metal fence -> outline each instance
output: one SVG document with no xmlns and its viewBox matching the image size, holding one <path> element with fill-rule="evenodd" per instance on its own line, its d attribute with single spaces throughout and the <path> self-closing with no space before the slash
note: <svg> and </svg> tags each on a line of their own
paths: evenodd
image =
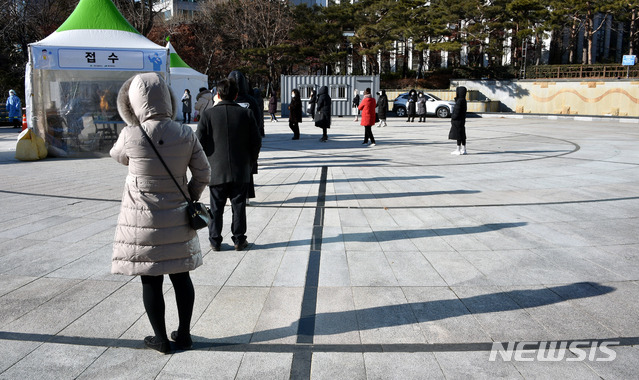
<svg viewBox="0 0 639 380">
<path fill-rule="evenodd" d="M 615 64 L 595 65 L 553 65 L 531 66 L 526 69 L 526 79 L 548 79 L 571 78 L 627 78 L 625 77 L 635 78 L 639 78 L 639 65 L 630 66 L 626 66 Z"/>
</svg>

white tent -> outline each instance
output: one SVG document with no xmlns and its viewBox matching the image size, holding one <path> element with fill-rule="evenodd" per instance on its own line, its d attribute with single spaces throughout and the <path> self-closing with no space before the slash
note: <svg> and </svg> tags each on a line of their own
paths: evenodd
<svg viewBox="0 0 639 380">
<path fill-rule="evenodd" d="M 137 32 L 120 13 L 111 0 L 80 0 L 74 11 L 56 31 L 44 39 L 29 45 L 29 61 L 27 65 L 25 82 L 27 115 L 28 124 L 50 144 L 49 152 L 55 154 L 104 151 L 108 150 L 124 125 L 117 113 L 116 98 L 122 83 L 135 74 L 142 72 L 160 72 L 168 79 L 168 52 L 165 47 L 155 44 Z"/>
<path fill-rule="evenodd" d="M 183 95 L 186 88 L 190 91 L 192 98 L 192 105 L 195 105 L 195 99 L 198 93 L 199 88 L 208 88 L 208 76 L 193 69 L 183 61 L 169 41 L 167 45 L 170 55 L 170 86 L 176 97 L 180 100 Z M 179 105 L 178 120 L 183 118 L 181 105 L 180 107 Z"/>
</svg>

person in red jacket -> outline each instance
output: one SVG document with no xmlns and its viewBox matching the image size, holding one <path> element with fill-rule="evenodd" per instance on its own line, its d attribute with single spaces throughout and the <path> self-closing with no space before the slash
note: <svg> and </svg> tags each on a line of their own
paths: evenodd
<svg viewBox="0 0 639 380">
<path fill-rule="evenodd" d="M 375 146 L 375 140 L 372 131 L 371 127 L 376 123 L 376 100 L 372 97 L 370 88 L 366 88 L 364 92 L 364 97 L 357 108 L 362 111 L 361 116 L 361 120 L 360 124 L 365 127 L 365 133 L 363 145 L 368 145 L 369 139 L 370 137 L 371 146 Z"/>
</svg>

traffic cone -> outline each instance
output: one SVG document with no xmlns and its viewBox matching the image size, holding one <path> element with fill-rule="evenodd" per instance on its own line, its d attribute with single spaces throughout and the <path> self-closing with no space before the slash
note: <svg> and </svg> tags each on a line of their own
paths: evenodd
<svg viewBox="0 0 639 380">
<path fill-rule="evenodd" d="M 28 127 L 27 125 L 26 114 L 23 114 L 22 123 L 22 130 L 24 131 Z"/>
</svg>

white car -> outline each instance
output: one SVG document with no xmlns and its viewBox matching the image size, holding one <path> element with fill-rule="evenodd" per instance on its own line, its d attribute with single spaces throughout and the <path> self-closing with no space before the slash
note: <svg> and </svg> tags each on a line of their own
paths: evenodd
<svg viewBox="0 0 639 380">
<path fill-rule="evenodd" d="M 436 115 L 437 117 L 444 118 L 450 117 L 455 104 L 453 101 L 446 101 L 428 93 L 424 93 L 426 100 L 426 115 Z M 394 101 L 392 111 L 395 112 L 398 117 L 405 117 L 407 114 L 407 105 L 409 96 L 408 92 L 399 95 Z"/>
</svg>

